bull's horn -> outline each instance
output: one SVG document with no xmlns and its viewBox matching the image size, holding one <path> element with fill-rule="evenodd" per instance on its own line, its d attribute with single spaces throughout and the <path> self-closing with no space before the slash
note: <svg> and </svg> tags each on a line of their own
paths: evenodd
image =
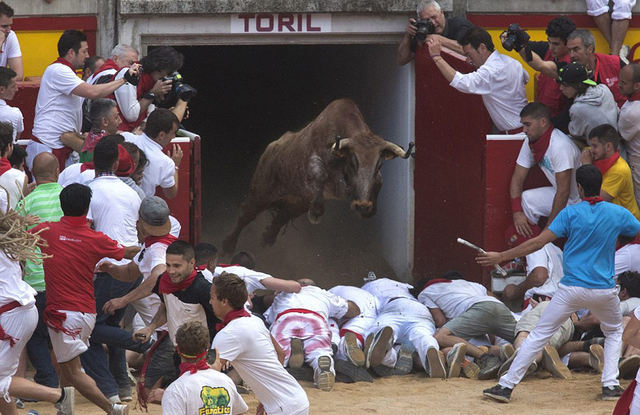
<svg viewBox="0 0 640 415">
<path fill-rule="evenodd" d="M 350 144 L 350 138 L 344 139 L 343 140 L 340 136 L 336 136 L 336 141 L 332 146 L 332 151 L 340 150 L 341 149 L 348 148 Z"/>
<path fill-rule="evenodd" d="M 384 149 L 393 153 L 398 157 L 405 159 L 406 159 L 411 155 L 411 151 L 414 146 L 414 142 L 410 142 L 408 147 L 406 151 L 401 147 L 393 143 L 389 142 L 388 141 Z"/>
</svg>

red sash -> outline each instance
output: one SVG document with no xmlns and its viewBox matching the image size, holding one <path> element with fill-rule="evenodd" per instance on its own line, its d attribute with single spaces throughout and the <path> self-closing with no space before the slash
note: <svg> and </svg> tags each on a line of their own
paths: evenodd
<svg viewBox="0 0 640 415">
<path fill-rule="evenodd" d="M 61 332 L 73 338 L 79 337 L 81 333 L 81 329 L 75 329 L 71 330 L 63 327 L 63 324 L 66 319 L 66 313 L 60 312 L 61 311 L 45 308 L 44 317 L 44 321 L 46 326 L 50 328 L 56 332 Z"/>
<path fill-rule="evenodd" d="M 604 176 L 611 167 L 616 163 L 620 156 L 620 155 L 619 151 L 616 151 L 613 155 L 607 158 L 600 160 L 594 161 L 593 164 L 594 165 L 598 168 L 603 176 Z"/>
<path fill-rule="evenodd" d="M 549 128 L 536 142 L 532 143 L 529 140 L 529 146 L 532 152 L 534 157 L 534 161 L 536 164 L 541 161 L 549 146 L 550 142 L 551 135 L 554 128 L 552 124 Z"/>
<path fill-rule="evenodd" d="M 612 415 L 629 415 L 631 405 L 633 400 L 634 394 L 637 384 L 635 378 L 629 385 L 619 399 L 615 407 Z"/>
<path fill-rule="evenodd" d="M 9 341 L 10 347 L 13 347 L 19 339 L 13 337 L 6 333 L 0 324 L 0 341 Z M 18 301 L 13 301 L 6 304 L 0 308 L 0 315 L 4 313 L 12 310 L 21 306 L 21 305 Z"/>
</svg>

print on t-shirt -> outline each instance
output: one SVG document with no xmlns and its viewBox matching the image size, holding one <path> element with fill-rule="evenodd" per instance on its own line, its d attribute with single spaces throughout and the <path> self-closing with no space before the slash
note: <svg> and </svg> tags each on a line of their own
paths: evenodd
<svg viewBox="0 0 640 415">
<path fill-rule="evenodd" d="M 208 415 L 231 414 L 230 397 L 229 393 L 225 387 L 218 387 L 214 388 L 207 386 L 203 386 L 200 395 L 203 402 L 203 407 L 199 409 L 199 415 Z"/>
</svg>

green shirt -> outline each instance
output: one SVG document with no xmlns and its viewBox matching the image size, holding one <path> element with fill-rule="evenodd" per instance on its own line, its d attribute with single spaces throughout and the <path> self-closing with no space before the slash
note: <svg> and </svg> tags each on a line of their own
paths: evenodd
<svg viewBox="0 0 640 415">
<path fill-rule="evenodd" d="M 39 216 L 42 222 L 48 221 L 53 222 L 59 221 L 63 213 L 61 209 L 59 195 L 63 188 L 57 183 L 46 183 L 37 186 L 30 194 L 20 201 L 16 210 L 21 214 L 25 216 L 29 214 Z M 40 292 L 45 290 L 44 272 L 42 264 L 37 264 L 31 261 L 26 261 L 24 273 L 25 273 L 24 280 L 37 291 Z M 37 226 L 33 224 L 29 229 Z M 37 248 L 38 253 L 40 248 Z"/>
</svg>

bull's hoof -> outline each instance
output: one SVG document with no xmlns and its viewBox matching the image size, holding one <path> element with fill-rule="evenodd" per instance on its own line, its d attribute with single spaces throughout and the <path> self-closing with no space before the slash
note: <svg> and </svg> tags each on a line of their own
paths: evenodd
<svg viewBox="0 0 640 415">
<path fill-rule="evenodd" d="M 233 255 L 236 247 L 237 239 L 228 237 L 223 241 L 222 246 L 223 250 L 222 255 L 222 257 L 227 257 Z"/>
<path fill-rule="evenodd" d="M 322 216 L 320 215 L 316 215 L 309 210 L 308 213 L 308 218 L 311 223 L 315 225 L 319 224 L 321 222 Z"/>
</svg>

